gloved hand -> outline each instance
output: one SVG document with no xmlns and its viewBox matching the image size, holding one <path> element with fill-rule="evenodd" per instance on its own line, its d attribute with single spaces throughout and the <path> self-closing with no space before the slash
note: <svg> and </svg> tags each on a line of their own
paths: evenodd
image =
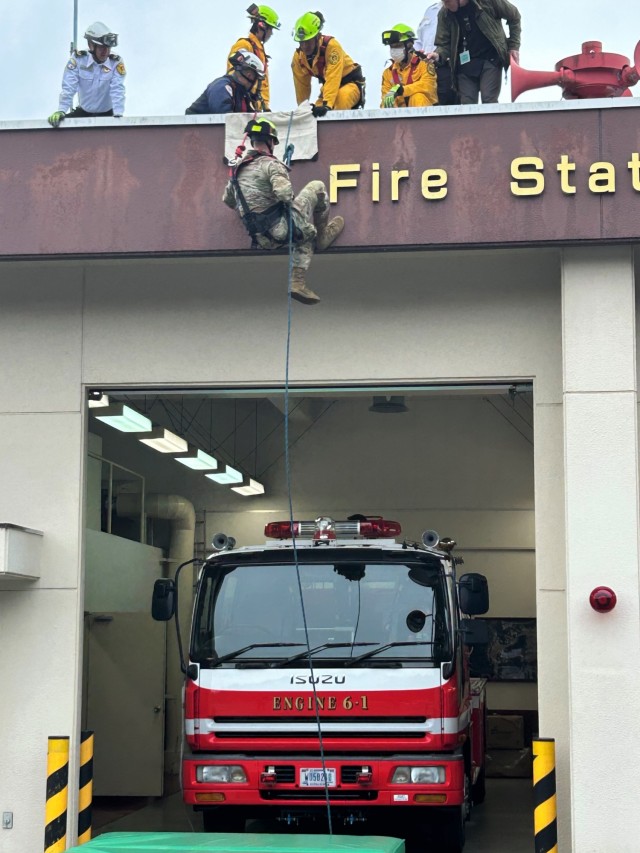
<svg viewBox="0 0 640 853">
<path fill-rule="evenodd" d="M 317 118 L 324 117 L 331 108 L 324 104 L 320 105 L 313 104 L 311 109 L 312 111 L 312 115 Z"/>
<path fill-rule="evenodd" d="M 390 108 L 394 107 L 396 98 L 402 96 L 403 92 L 403 86 L 399 84 L 392 87 L 384 98 L 383 101 L 383 106 L 386 108 Z"/>
<path fill-rule="evenodd" d="M 64 120 L 66 114 L 62 111 L 55 111 L 47 119 L 50 125 L 55 128 L 59 127 L 60 122 Z"/>
</svg>

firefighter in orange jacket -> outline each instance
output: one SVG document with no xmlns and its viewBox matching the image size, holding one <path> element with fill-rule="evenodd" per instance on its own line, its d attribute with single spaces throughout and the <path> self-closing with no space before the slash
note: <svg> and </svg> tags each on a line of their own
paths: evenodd
<svg viewBox="0 0 640 853">
<path fill-rule="evenodd" d="M 294 40 L 299 43 L 292 60 L 292 66 L 297 102 L 299 104 L 310 98 L 312 78 L 318 78 L 321 84 L 320 94 L 311 111 L 315 117 L 322 117 L 330 110 L 349 110 L 364 106 L 364 90 L 365 82 L 360 65 L 353 61 L 335 38 L 321 33 L 325 18 L 318 12 L 308 12 L 297 20 L 293 34 Z"/>
<path fill-rule="evenodd" d="M 265 45 L 273 33 L 274 29 L 281 29 L 277 13 L 269 6 L 252 4 L 247 10 L 252 25 L 248 36 L 238 39 L 231 48 L 227 63 L 227 71 L 228 75 L 233 69 L 230 59 L 240 50 L 243 49 L 255 54 L 263 63 L 265 70 L 264 79 L 258 80 L 252 91 L 253 100 L 258 111 L 270 111 L 270 95 L 268 69 L 268 62 L 269 58 L 266 53 Z"/>
<path fill-rule="evenodd" d="M 437 76 L 434 66 L 419 55 L 415 53 L 413 47 L 416 36 L 414 31 L 406 24 L 398 24 L 393 28 L 382 33 L 382 43 L 390 47 L 390 66 L 384 70 L 382 78 L 381 107 L 385 108 L 398 107 L 419 107 L 438 104 L 437 89 Z"/>
</svg>

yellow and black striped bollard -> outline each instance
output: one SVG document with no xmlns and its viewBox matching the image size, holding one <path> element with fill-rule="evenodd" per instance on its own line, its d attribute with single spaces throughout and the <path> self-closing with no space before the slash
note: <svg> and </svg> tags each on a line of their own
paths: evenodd
<svg viewBox="0 0 640 853">
<path fill-rule="evenodd" d="M 69 753 L 69 737 L 48 737 L 47 769 L 44 848 L 45 853 L 63 853 L 66 849 L 68 789 Z"/>
<path fill-rule="evenodd" d="M 79 780 L 78 827 L 78 845 L 82 845 L 91 839 L 92 831 L 92 806 L 93 770 L 94 733 L 90 731 L 81 732 Z"/>
<path fill-rule="evenodd" d="M 555 760 L 555 739 L 538 739 L 533 741 L 533 775 L 535 853 L 558 853 L 557 828 L 557 816 Z"/>
</svg>

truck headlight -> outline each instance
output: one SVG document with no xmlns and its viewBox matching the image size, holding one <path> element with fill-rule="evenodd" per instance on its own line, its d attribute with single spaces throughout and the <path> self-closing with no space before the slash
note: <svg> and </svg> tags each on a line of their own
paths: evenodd
<svg viewBox="0 0 640 853">
<path fill-rule="evenodd" d="M 411 782 L 418 784 L 433 784 L 444 783 L 445 779 L 445 771 L 444 767 L 438 766 L 430 766 L 428 767 L 415 767 L 411 769 Z"/>
<path fill-rule="evenodd" d="M 247 780 L 245 771 L 241 766 L 233 765 L 229 766 L 225 765 L 217 765 L 213 766 L 201 765 L 196 768 L 196 778 L 198 782 L 219 784 L 224 783 L 246 783 Z"/>
<path fill-rule="evenodd" d="M 441 766 L 417 767 L 402 766 L 395 769 L 392 779 L 392 784 L 407 784 L 411 783 L 418 784 L 437 784 L 444 783 L 445 779 L 445 768 Z"/>
</svg>

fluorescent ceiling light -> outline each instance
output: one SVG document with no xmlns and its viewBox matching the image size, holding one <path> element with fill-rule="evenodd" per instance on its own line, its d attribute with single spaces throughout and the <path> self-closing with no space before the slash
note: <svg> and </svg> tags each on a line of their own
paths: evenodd
<svg viewBox="0 0 640 853">
<path fill-rule="evenodd" d="M 213 474 L 206 474 L 205 476 L 221 484 L 225 484 L 242 483 L 244 479 L 243 474 L 230 466 L 225 466 L 220 472 Z"/>
<path fill-rule="evenodd" d="M 94 414 L 96 418 L 117 429 L 124 432 L 151 432 L 152 428 L 152 424 L 151 420 L 135 410 L 125 405 L 120 403 L 103 408 Z"/>
<path fill-rule="evenodd" d="M 154 427 L 149 436 L 139 439 L 143 443 L 162 453 L 181 453 L 188 451 L 188 444 L 185 439 L 177 435 L 162 427 Z"/>
<path fill-rule="evenodd" d="M 250 496 L 264 494 L 265 490 L 264 486 L 258 482 L 250 478 L 244 478 L 242 486 L 232 486 L 231 490 L 243 496 Z"/>
<path fill-rule="evenodd" d="M 198 448 L 190 448 L 188 452 L 175 457 L 178 462 L 194 470 L 208 470 L 210 471 L 218 469 L 218 461 L 213 457 Z"/>
<path fill-rule="evenodd" d="M 109 398 L 107 394 L 103 394 L 99 396 L 89 397 L 88 404 L 88 408 L 100 408 L 109 406 Z"/>
</svg>

